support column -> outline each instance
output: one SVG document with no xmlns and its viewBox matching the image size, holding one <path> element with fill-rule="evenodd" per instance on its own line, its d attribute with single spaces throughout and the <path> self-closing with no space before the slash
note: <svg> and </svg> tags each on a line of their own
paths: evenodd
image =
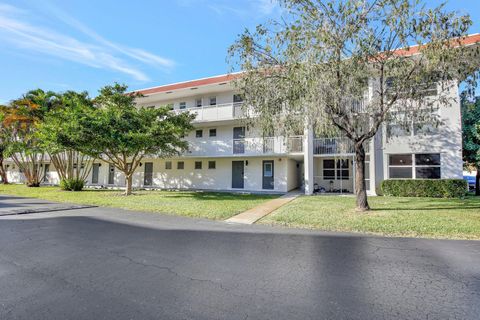
<svg viewBox="0 0 480 320">
<path fill-rule="evenodd" d="M 304 175 L 305 183 L 304 181 L 305 189 L 305 195 L 312 195 L 314 190 L 314 169 L 313 144 L 314 138 L 313 129 L 311 125 L 307 125 L 304 132 L 304 143 L 303 147 L 304 153 Z"/>
<path fill-rule="evenodd" d="M 369 165 L 369 169 L 370 177 L 369 175 L 370 181 L 369 179 L 370 185 L 370 189 L 369 194 L 373 196 L 374 195 L 376 195 L 376 143 L 375 145 L 376 135 L 375 137 L 371 139 L 369 149 L 369 154 L 368 152 L 370 159 Z"/>
</svg>

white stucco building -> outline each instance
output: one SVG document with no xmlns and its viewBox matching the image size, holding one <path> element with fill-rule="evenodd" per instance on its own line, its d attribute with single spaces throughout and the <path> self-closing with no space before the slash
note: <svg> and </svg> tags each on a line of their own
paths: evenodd
<svg viewBox="0 0 480 320">
<path fill-rule="evenodd" d="M 194 122 L 195 128 L 185 139 L 189 142 L 190 150 L 180 156 L 167 159 L 145 158 L 134 176 L 134 187 L 141 188 L 218 190 L 258 192 L 287 192 L 301 187 L 308 194 L 320 190 L 324 192 L 354 192 L 354 154 L 348 139 L 315 137 L 313 131 L 306 129 L 303 135 L 285 137 L 281 136 L 264 137 L 258 128 L 247 126 L 241 99 L 233 87 L 232 81 L 235 75 L 223 75 L 139 90 L 145 97 L 138 100 L 140 106 L 154 106 L 171 105 L 176 112 L 191 112 L 197 115 Z M 403 130 L 393 124 L 385 124 L 368 144 L 366 173 L 367 185 L 370 194 L 375 194 L 384 179 L 393 178 L 462 178 L 462 139 L 460 101 L 457 83 L 451 83 L 448 94 L 457 98 L 450 106 L 439 106 L 437 111 L 442 123 L 436 128 L 419 123 L 412 123 L 410 130 Z M 120 187 L 125 185 L 125 178 L 112 166 L 97 160 L 87 180 L 87 186 Z M 45 173 L 45 183 L 58 183 L 58 177 L 53 166 L 47 162 L 43 166 Z M 22 175 L 10 161 L 7 168 L 10 182 L 22 182 Z M 431 94 L 443 89 L 439 85 Z"/>
</svg>

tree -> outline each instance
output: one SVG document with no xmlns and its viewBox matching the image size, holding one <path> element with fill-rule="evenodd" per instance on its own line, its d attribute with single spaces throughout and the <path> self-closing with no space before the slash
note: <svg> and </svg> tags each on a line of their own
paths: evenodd
<svg viewBox="0 0 480 320">
<path fill-rule="evenodd" d="M 7 106 L 0 105 L 0 178 L 2 183 L 4 184 L 8 184 L 8 178 L 6 169 L 4 165 L 4 158 L 5 151 L 7 147 L 6 144 L 8 140 L 8 138 L 3 136 L 4 132 L 3 128 L 2 130 L 3 124 L 3 120 L 6 115 L 7 110 Z"/>
<path fill-rule="evenodd" d="M 462 102 L 462 117 L 463 139 L 463 155 L 465 167 L 468 171 L 473 169 L 477 171 L 476 178 L 476 195 L 480 197 L 480 98 L 476 98 L 473 102 L 463 97 Z"/>
<path fill-rule="evenodd" d="M 45 115 L 43 120 L 38 129 L 37 134 L 43 148 L 48 154 L 59 175 L 59 177 L 63 185 L 71 185 L 82 186 L 91 170 L 94 158 L 77 151 L 86 143 L 85 136 L 79 121 L 93 111 L 93 104 L 87 92 L 77 93 L 73 91 L 68 91 L 62 94 L 58 94 L 58 99 L 54 108 L 51 108 Z"/>
<path fill-rule="evenodd" d="M 2 124 L 0 128 L 0 135 L 3 139 L 5 148 L 4 152 L 5 156 L 10 157 L 18 167 L 20 172 L 24 174 L 27 186 L 32 187 L 36 187 L 40 186 L 43 172 L 42 167 L 45 153 L 36 134 L 37 129 L 46 112 L 54 107 L 57 96 L 52 92 L 45 92 L 40 89 L 27 92 L 22 98 L 12 101 L 7 107 L 3 109 L 2 118 Z"/>
<path fill-rule="evenodd" d="M 82 129 L 85 143 L 80 147 L 79 151 L 92 157 L 99 158 L 114 166 L 125 175 L 126 183 L 125 195 L 130 195 L 132 191 L 132 180 L 133 174 L 145 156 L 155 156 L 166 157 L 178 154 L 186 149 L 188 145 L 182 138 L 193 129 L 191 122 L 195 116 L 187 113 L 176 114 L 167 107 L 153 108 L 139 107 L 134 100 L 142 95 L 126 92 L 128 86 L 117 84 L 100 88 L 99 94 L 94 101 L 96 107 L 94 111 L 79 119 L 79 124 Z"/>
<path fill-rule="evenodd" d="M 415 120 L 425 123 L 438 123 L 435 109 L 442 105 L 450 105 L 455 97 L 450 96 L 448 88 L 457 84 L 457 80 L 470 79 L 469 84 L 473 86 L 479 62 L 477 47 L 465 47 L 464 40 L 471 22 L 470 18 L 445 11 L 443 5 L 433 9 L 426 9 L 421 0 L 284 0 L 279 3 L 287 10 L 282 20 L 259 26 L 253 32 L 246 30 L 230 48 L 229 53 L 233 68 L 245 70 L 236 83 L 244 95 L 245 105 L 253 108 L 257 118 L 252 120 L 267 130 L 273 128 L 287 133 L 304 126 L 312 127 L 317 134 L 331 134 L 339 131 L 352 142 L 355 152 L 355 186 L 357 211 L 369 210 L 365 180 L 365 146 L 386 121 L 394 121 L 405 126 Z M 438 94 L 425 99 L 431 89 L 438 87 Z"/>
</svg>

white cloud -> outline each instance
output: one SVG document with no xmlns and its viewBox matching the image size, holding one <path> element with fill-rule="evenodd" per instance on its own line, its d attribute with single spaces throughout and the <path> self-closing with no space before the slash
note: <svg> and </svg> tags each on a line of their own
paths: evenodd
<svg viewBox="0 0 480 320">
<path fill-rule="evenodd" d="M 231 15 L 233 14 L 242 18 L 261 17 L 270 16 L 281 11 L 277 0 L 245 0 L 241 1 L 221 0 L 176 0 L 177 4 L 184 7 L 191 7 L 195 6 L 198 7 L 205 6 L 220 16 Z"/>
<path fill-rule="evenodd" d="M 142 70 L 128 62 L 128 58 L 147 64 L 162 68 L 170 68 L 174 67 L 174 62 L 141 49 L 127 47 L 109 41 L 78 21 L 53 7 L 47 6 L 58 20 L 88 36 L 93 41 L 82 41 L 68 35 L 37 25 L 27 22 L 32 17 L 25 11 L 9 5 L 0 5 L 0 40 L 14 45 L 20 48 L 53 56 L 66 60 L 77 62 L 91 67 L 105 69 L 123 73 L 131 76 L 135 79 L 141 81 L 149 81 L 148 77 Z"/>
</svg>

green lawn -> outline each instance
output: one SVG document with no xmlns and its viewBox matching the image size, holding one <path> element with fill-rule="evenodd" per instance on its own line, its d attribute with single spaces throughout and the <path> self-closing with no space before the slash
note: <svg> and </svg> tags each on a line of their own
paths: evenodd
<svg viewBox="0 0 480 320">
<path fill-rule="evenodd" d="M 278 196 L 272 195 L 260 195 L 205 192 L 161 191 L 136 191 L 134 195 L 126 197 L 122 195 L 122 191 L 118 190 L 87 190 L 80 192 L 73 192 L 63 191 L 56 187 L 51 187 L 29 188 L 23 185 L 0 185 L 0 194 L 5 194 L 44 199 L 59 202 L 67 202 L 79 204 L 85 204 L 126 209 L 144 211 L 163 213 L 167 214 L 223 220 L 253 207 Z"/>
<path fill-rule="evenodd" d="M 439 238 L 462 239 L 480 239 L 480 197 L 469 196 L 465 199 L 402 198 L 384 197 L 370 197 L 369 201 L 373 210 L 367 214 L 354 212 L 355 202 L 355 197 L 325 196 L 314 196 L 312 197 L 300 197 L 261 220 L 260 223 L 293 227 L 309 228 L 330 231 L 359 232 L 393 236 Z"/>
</svg>

